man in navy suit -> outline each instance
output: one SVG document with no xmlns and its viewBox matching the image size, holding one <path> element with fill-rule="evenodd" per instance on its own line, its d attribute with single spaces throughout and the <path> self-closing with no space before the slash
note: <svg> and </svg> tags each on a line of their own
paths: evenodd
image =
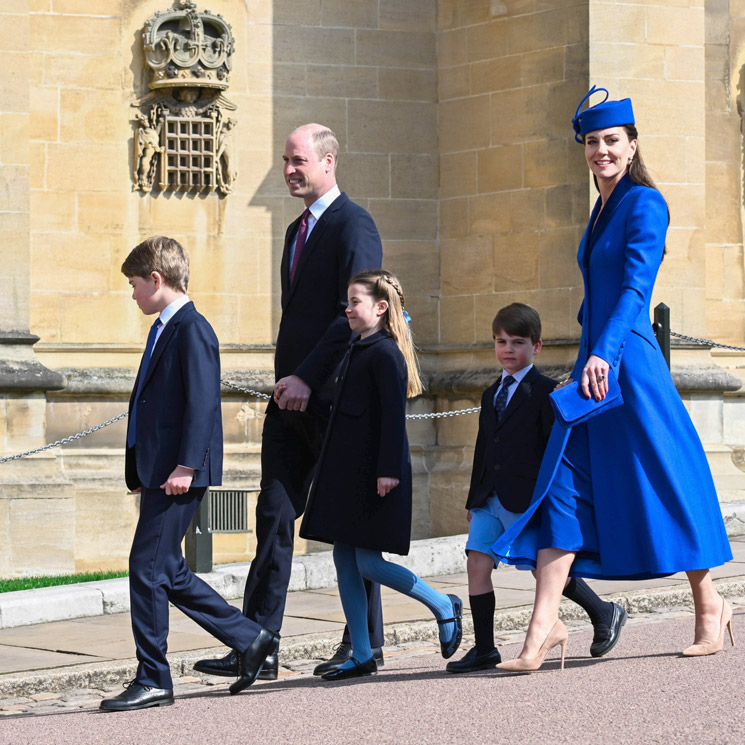
<svg viewBox="0 0 745 745">
<path fill-rule="evenodd" d="M 238 651 L 237 681 L 229 689 L 235 694 L 255 681 L 267 654 L 277 647 L 279 638 L 242 614 L 187 568 L 181 550 L 181 541 L 209 485 L 221 484 L 223 454 L 218 341 L 209 323 L 196 310 L 186 293 L 189 279 L 188 255 L 177 241 L 157 235 L 134 248 L 121 267 L 133 290 L 133 298 L 145 315 L 159 314 L 151 329 L 130 401 L 125 470 L 127 487 L 140 494 L 140 514 L 130 554 L 129 571 L 132 625 L 139 663 L 136 676 L 123 693 L 101 702 L 101 710 L 122 711 L 173 704 L 172 682 L 166 655 L 170 602 L 212 634 Z"/>
<path fill-rule="evenodd" d="M 285 180 L 291 195 L 303 200 L 306 210 L 287 229 L 281 267 L 281 317 L 276 346 L 274 395 L 267 408 L 262 437 L 261 487 L 256 510 L 257 549 L 247 580 L 244 597 L 244 612 L 247 617 L 277 634 L 281 627 L 292 564 L 295 520 L 303 513 L 312 473 L 318 459 L 326 423 L 329 402 L 323 392 L 352 335 L 345 314 L 348 280 L 361 271 L 381 268 L 382 242 L 370 214 L 340 191 L 335 179 L 339 144 L 333 132 L 320 124 L 306 124 L 293 131 L 288 137 L 283 155 Z M 370 642 L 379 666 L 382 662 L 383 629 L 379 587 L 368 582 Z M 198 661 L 194 669 L 216 675 L 234 675 L 239 660 L 234 650 L 221 659 Z M 332 659 L 318 666 L 314 672 L 320 675 L 339 667 L 352 653 L 347 632 Z M 277 677 L 277 656 L 273 653 L 267 660 L 260 677 L 270 680 Z"/>
</svg>

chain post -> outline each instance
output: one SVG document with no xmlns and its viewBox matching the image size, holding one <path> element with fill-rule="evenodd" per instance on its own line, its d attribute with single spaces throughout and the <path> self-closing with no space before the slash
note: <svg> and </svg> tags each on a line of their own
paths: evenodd
<svg viewBox="0 0 745 745">
<path fill-rule="evenodd" d="M 213 565 L 213 555 L 212 534 L 209 528 L 209 489 L 207 489 L 194 516 L 185 536 L 185 560 L 188 567 L 194 573 L 208 573 L 212 571 Z"/>
<path fill-rule="evenodd" d="M 670 308 L 664 303 L 660 302 L 654 309 L 654 319 L 653 326 L 656 337 L 668 367 L 669 370 L 671 366 L 670 341 Z"/>
</svg>

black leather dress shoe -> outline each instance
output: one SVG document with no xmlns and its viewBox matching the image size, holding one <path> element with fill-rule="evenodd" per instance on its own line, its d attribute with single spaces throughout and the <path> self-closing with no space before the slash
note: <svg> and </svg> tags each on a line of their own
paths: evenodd
<svg viewBox="0 0 745 745">
<path fill-rule="evenodd" d="M 275 651 L 274 653 L 268 654 L 262 667 L 261 671 L 258 676 L 258 680 L 277 680 L 278 676 L 278 652 Z"/>
<path fill-rule="evenodd" d="M 232 696 L 236 694 L 253 684 L 258 677 L 269 654 L 276 654 L 279 644 L 280 636 L 262 628 L 257 637 L 245 652 L 239 655 L 240 665 L 240 677 L 228 688 Z"/>
<path fill-rule="evenodd" d="M 195 670 L 206 674 L 229 677 L 236 677 L 240 675 L 239 664 L 239 654 L 234 650 L 232 650 L 222 658 L 216 659 L 205 659 L 197 661 L 193 666 Z M 258 679 L 263 680 L 276 680 L 278 677 L 278 656 L 276 652 L 267 656 Z"/>
<path fill-rule="evenodd" d="M 454 623 L 454 631 L 450 639 L 444 642 L 441 641 L 441 653 L 443 658 L 447 659 L 453 655 L 457 650 L 460 644 L 462 637 L 462 602 L 460 598 L 452 594 L 447 595 L 451 599 L 453 606 L 453 618 L 436 621 L 440 626 L 449 623 Z"/>
<path fill-rule="evenodd" d="M 353 663 L 355 667 L 347 668 L 339 667 L 322 675 L 322 680 L 333 681 L 339 681 L 347 679 L 369 676 L 377 674 L 377 665 L 374 657 L 371 657 L 367 662 L 361 663 L 351 657 L 349 658 Z"/>
<path fill-rule="evenodd" d="M 240 674 L 239 667 L 239 654 L 234 650 L 232 650 L 222 658 L 214 659 L 205 659 L 199 660 L 194 664 L 193 668 L 198 671 L 206 674 L 229 677 L 236 677 Z"/>
<path fill-rule="evenodd" d="M 593 641 L 590 648 L 590 652 L 593 657 L 600 657 L 611 651 L 618 642 L 622 628 L 625 624 L 627 619 L 627 613 L 622 607 L 615 603 L 612 603 L 613 607 L 610 625 L 599 624 L 593 628 L 595 631 Z"/>
<path fill-rule="evenodd" d="M 174 702 L 173 689 L 163 689 L 151 687 L 132 681 L 123 692 L 114 697 L 102 700 L 99 709 L 107 711 L 129 711 L 151 707 L 172 705 Z"/>
<path fill-rule="evenodd" d="M 468 651 L 464 657 L 459 660 L 449 662 L 446 666 L 447 671 L 453 673 L 467 673 L 475 671 L 493 668 L 501 661 L 501 656 L 499 652 L 496 648 L 484 654 L 479 654 L 477 648 L 475 647 Z"/>
<path fill-rule="evenodd" d="M 352 649 L 351 644 L 342 641 L 335 649 L 334 655 L 326 661 L 316 666 L 313 672 L 314 675 L 321 676 L 337 669 L 352 656 Z M 378 668 L 384 666 L 384 661 L 382 648 L 377 647 L 372 649 L 372 654 Z"/>
</svg>

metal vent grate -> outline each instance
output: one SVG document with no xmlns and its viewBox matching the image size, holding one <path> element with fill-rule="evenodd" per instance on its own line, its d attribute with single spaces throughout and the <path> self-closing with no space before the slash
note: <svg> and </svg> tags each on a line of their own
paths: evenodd
<svg viewBox="0 0 745 745">
<path fill-rule="evenodd" d="M 209 488 L 209 514 L 208 519 L 209 531 L 213 533 L 231 533 L 250 532 L 248 526 L 248 515 L 247 505 L 249 492 L 245 490 L 220 490 Z"/>
</svg>

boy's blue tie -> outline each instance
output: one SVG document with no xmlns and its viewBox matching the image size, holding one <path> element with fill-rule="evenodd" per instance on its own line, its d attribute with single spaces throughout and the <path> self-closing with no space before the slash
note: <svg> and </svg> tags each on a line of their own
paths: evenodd
<svg viewBox="0 0 745 745">
<path fill-rule="evenodd" d="M 134 447 L 136 436 L 136 418 L 138 401 L 156 340 L 158 330 L 162 324 L 158 317 L 151 327 L 149 332 L 141 365 L 137 388 L 129 420 L 127 443 L 127 447 Z"/>
<path fill-rule="evenodd" d="M 497 395 L 495 403 L 495 407 L 497 415 L 497 419 L 501 420 L 506 408 L 507 404 L 509 388 L 515 381 L 515 377 L 508 375 L 503 378 L 502 385 Z"/>
</svg>

